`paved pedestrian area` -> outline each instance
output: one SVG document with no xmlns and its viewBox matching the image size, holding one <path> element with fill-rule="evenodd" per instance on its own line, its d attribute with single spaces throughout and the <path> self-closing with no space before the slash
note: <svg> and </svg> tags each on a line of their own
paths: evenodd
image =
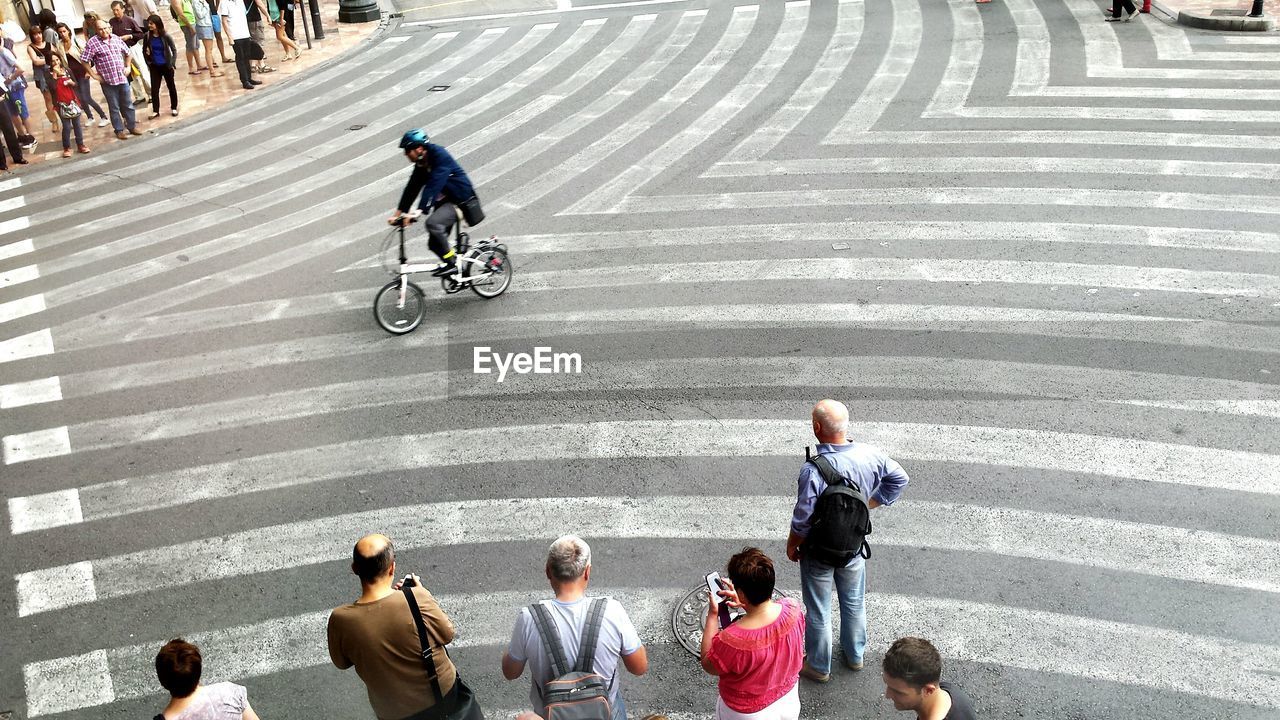
<svg viewBox="0 0 1280 720">
<path fill-rule="evenodd" d="M 269 29 L 266 43 L 267 63 L 275 72 L 253 75 L 264 83 L 252 92 L 241 89 L 230 42 L 224 42 L 227 62 L 223 63 L 214 47 L 215 72 L 223 72 L 219 78 L 207 71 L 191 76 L 185 58 L 179 60 L 175 77 L 179 100 L 179 116 L 171 117 L 167 88 L 162 88 L 160 94 L 160 117 L 150 121 L 151 109 L 149 102 L 135 106 L 138 128 L 146 134 L 118 141 L 111 126 L 99 127 L 97 121 L 84 121 L 85 141 L 93 153 L 120 143 L 145 143 L 149 137 L 185 123 L 211 110 L 234 104 L 242 97 L 256 93 L 270 92 L 272 88 L 330 61 L 366 41 L 379 26 L 380 22 L 356 23 L 338 23 L 337 18 L 337 1 L 323 2 L 321 10 L 324 40 L 312 40 L 310 50 L 304 37 L 302 13 L 297 13 L 296 38 L 302 56 L 298 60 L 281 62 L 284 53 Z M 40 145 L 25 156 L 33 165 L 44 162 L 67 163 L 72 164 L 85 158 L 76 152 L 69 158 L 63 158 L 60 131 L 54 130 L 45 117 L 44 99 L 33 87 L 26 95 L 31 107 L 31 126 Z M 94 81 L 93 96 L 105 111 L 107 105 L 100 88 Z M 14 49 L 24 67 L 30 66 L 24 44 Z M 176 41 L 181 49 L 182 39 L 180 33 Z M 20 172 L 27 172 L 19 166 L 10 166 Z"/>
</svg>

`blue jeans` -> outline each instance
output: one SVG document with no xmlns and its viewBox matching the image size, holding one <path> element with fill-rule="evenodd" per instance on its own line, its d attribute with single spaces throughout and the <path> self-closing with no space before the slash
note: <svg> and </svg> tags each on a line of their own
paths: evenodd
<svg viewBox="0 0 1280 720">
<path fill-rule="evenodd" d="M 865 560 L 859 557 L 848 567 L 836 568 L 802 557 L 800 563 L 803 598 L 806 611 L 805 647 L 808 665 L 819 673 L 828 674 L 831 669 L 832 641 L 830 624 L 830 609 L 833 581 L 840 603 L 840 642 L 848 662 L 855 663 L 862 662 L 867 639 L 864 598 L 865 594 Z"/>
<path fill-rule="evenodd" d="M 102 82 L 101 87 L 107 100 L 111 123 L 115 132 L 119 133 L 128 130 L 133 130 L 136 126 L 136 122 L 133 99 L 128 82 L 117 85 L 109 85 Z"/>
</svg>

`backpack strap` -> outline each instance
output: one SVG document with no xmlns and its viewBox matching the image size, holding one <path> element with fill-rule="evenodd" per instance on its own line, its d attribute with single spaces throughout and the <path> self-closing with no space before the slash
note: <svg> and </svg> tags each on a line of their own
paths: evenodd
<svg viewBox="0 0 1280 720">
<path fill-rule="evenodd" d="M 808 462 L 816 467 L 824 481 L 828 486 L 835 485 L 846 485 L 852 488 L 861 494 L 861 488 L 850 479 L 845 477 L 839 473 L 831 462 L 825 455 L 820 454 L 816 454 L 807 460 Z"/>
<path fill-rule="evenodd" d="M 540 637 L 543 648 L 552 664 L 552 676 L 557 678 L 568 673 L 568 664 L 564 649 L 549 611 L 538 601 L 528 607 L 534 622 L 536 631 Z"/>
<path fill-rule="evenodd" d="M 439 684 L 436 665 L 432 656 L 431 645 L 427 635 L 427 630 L 418 604 L 410 586 L 404 585 L 402 589 L 411 611 L 415 624 L 422 649 L 420 655 L 428 675 L 437 707 L 442 703 L 444 697 Z"/>
<path fill-rule="evenodd" d="M 575 670 L 579 672 L 594 673 L 594 656 L 607 602 L 607 598 L 597 598 L 592 600 L 588 609 L 587 620 L 581 637 L 579 651 Z"/>
</svg>

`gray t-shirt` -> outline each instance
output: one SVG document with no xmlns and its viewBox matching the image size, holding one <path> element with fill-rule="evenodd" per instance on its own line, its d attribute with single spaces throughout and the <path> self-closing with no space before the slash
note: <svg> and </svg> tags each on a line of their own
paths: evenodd
<svg viewBox="0 0 1280 720">
<path fill-rule="evenodd" d="M 247 691 L 245 687 L 228 682 L 222 682 L 202 687 L 197 701 L 172 720 L 241 720 L 247 705 Z"/>
<path fill-rule="evenodd" d="M 608 598 L 595 652 L 594 671 L 605 678 L 612 678 L 610 701 L 613 708 L 618 708 L 621 694 L 621 680 L 617 676 L 620 656 L 629 655 L 639 650 L 642 644 L 632 622 L 619 602 Z M 519 612 L 507 652 L 513 661 L 528 663 L 532 681 L 530 700 L 535 711 L 544 714 L 543 685 L 553 678 L 551 663 L 545 651 L 528 607 L 523 607 Z M 591 598 L 587 597 L 574 602 L 565 603 L 555 599 L 540 601 L 550 612 L 560 636 L 567 660 L 572 665 L 577 659 L 579 646 Z"/>
</svg>

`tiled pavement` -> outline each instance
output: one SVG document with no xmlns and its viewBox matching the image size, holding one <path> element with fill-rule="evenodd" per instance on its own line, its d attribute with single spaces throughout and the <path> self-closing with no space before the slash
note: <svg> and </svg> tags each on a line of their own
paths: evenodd
<svg viewBox="0 0 1280 720">
<path fill-rule="evenodd" d="M 268 65 L 275 68 L 274 72 L 253 76 L 264 82 L 255 91 L 241 89 L 229 41 L 224 43 L 229 63 L 222 63 L 214 46 L 214 61 L 220 65 L 215 71 L 223 72 L 222 77 L 213 77 L 206 71 L 193 76 L 189 74 L 185 59 L 180 59 L 175 78 L 179 97 L 179 117 L 169 115 L 168 89 L 162 89 L 160 95 L 161 116 L 150 121 L 151 109 L 149 102 L 136 106 L 137 127 L 146 134 L 123 141 L 116 139 L 111 125 L 99 128 L 96 121 L 85 123 L 85 142 L 93 153 L 120 142 L 146 142 L 148 135 L 189 119 L 209 110 L 233 103 L 241 96 L 268 91 L 275 84 L 327 61 L 368 39 L 379 26 L 380 22 L 354 23 L 337 23 L 337 0 L 329 0 L 321 5 L 325 39 L 311 41 L 311 49 L 307 48 L 303 30 L 301 13 L 297 14 L 296 35 L 302 58 L 294 61 L 281 62 L 284 53 L 270 29 L 265 44 Z M 26 95 L 31 105 L 30 125 L 39 143 L 36 150 L 25 155 L 33 164 L 44 162 L 73 162 L 84 156 L 74 153 L 71 158 L 62 158 L 61 133 L 52 129 L 44 114 L 44 100 L 33 86 Z M 93 96 L 105 110 L 106 103 L 95 81 Z M 10 164 L 10 168 L 22 173 L 22 167 Z M 19 51 L 17 55 L 25 61 L 27 54 Z M 181 36 L 177 40 L 181 48 Z"/>
</svg>

